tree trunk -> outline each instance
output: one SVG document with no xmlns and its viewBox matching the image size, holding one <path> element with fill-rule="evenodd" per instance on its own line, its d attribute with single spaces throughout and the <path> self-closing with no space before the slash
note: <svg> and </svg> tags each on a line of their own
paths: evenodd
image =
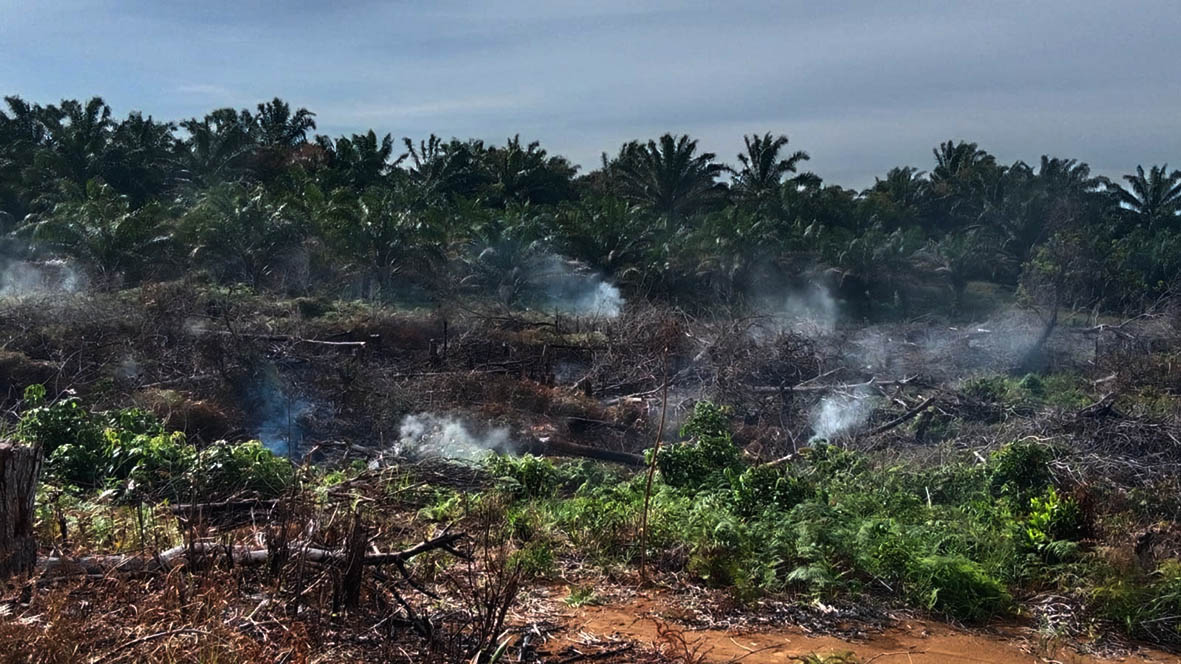
<svg viewBox="0 0 1181 664">
<path fill-rule="evenodd" d="M 16 575 L 31 573 L 35 568 L 37 548 L 33 527 L 34 521 L 34 500 L 41 461 L 39 448 L 21 446 L 3 440 L 0 444 L 0 580 Z"/>
</svg>

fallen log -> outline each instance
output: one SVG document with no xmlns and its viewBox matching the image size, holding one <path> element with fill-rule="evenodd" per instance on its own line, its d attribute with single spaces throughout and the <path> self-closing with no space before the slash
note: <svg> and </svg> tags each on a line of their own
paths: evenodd
<svg viewBox="0 0 1181 664">
<path fill-rule="evenodd" d="M 642 455 L 591 447 L 554 439 L 537 439 L 523 445 L 517 452 L 539 455 L 562 456 L 585 458 L 639 467 L 644 467 L 646 463 Z"/>
<path fill-rule="evenodd" d="M 1076 417 L 1082 418 L 1083 417 L 1100 419 L 1110 416 L 1121 418 L 1127 417 L 1115 407 L 1116 402 L 1118 395 L 1115 391 L 1105 395 L 1098 401 L 1083 408 L 1076 413 Z"/>
<path fill-rule="evenodd" d="M 205 515 L 210 516 L 219 515 L 229 512 L 252 511 L 268 511 L 272 509 L 278 504 L 279 500 L 244 500 L 170 505 L 168 510 L 176 516 L 190 517 Z"/>
<path fill-rule="evenodd" d="M 219 332 L 219 334 L 238 337 L 247 339 L 285 343 L 293 343 L 342 348 L 363 348 L 367 346 L 368 341 L 333 341 L 327 340 L 309 339 L 287 335 L 245 333 L 233 334 L 229 332 Z"/>
<path fill-rule="evenodd" d="M 128 574 L 161 572 L 189 564 L 198 565 L 211 564 L 221 559 L 243 566 L 259 566 L 267 563 L 272 555 L 269 550 L 242 545 L 228 546 L 212 542 L 196 542 L 171 548 L 152 557 L 129 555 L 102 555 L 77 558 L 53 557 L 39 561 L 37 566 L 42 578 L 83 575 L 105 575 L 111 573 L 124 573 Z M 461 532 L 438 536 L 398 552 L 365 554 L 362 564 L 367 566 L 403 563 L 420 554 L 437 549 L 442 549 L 459 558 L 468 559 L 467 555 L 456 549 L 455 545 L 467 536 Z M 346 552 L 342 550 L 330 550 L 305 545 L 301 547 L 292 547 L 290 557 L 314 563 L 335 564 L 346 562 Z"/>
<path fill-rule="evenodd" d="M 748 389 L 755 393 L 773 393 L 788 392 L 792 393 L 813 392 L 823 392 L 835 390 L 852 390 L 870 387 L 904 386 L 913 383 L 915 376 L 894 380 L 883 380 L 871 379 L 863 383 L 849 384 L 831 384 L 811 385 L 801 384 L 793 386 L 752 386 Z"/>
<path fill-rule="evenodd" d="M 863 434 L 871 436 L 886 432 L 900 425 L 913 418 L 928 408 L 935 400 L 937 395 L 928 398 L 914 408 L 904 413 L 898 417 L 875 428 Z"/>
</svg>

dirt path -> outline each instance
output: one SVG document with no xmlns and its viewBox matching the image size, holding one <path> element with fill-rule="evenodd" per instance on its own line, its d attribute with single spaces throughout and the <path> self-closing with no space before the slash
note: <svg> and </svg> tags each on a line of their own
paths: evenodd
<svg viewBox="0 0 1181 664">
<path fill-rule="evenodd" d="M 1181 657 L 1153 651 L 1143 651 L 1118 659 L 1104 659 L 1078 654 L 1067 648 L 1039 642 L 1033 630 L 1016 626 L 977 633 L 926 620 L 912 620 L 874 635 L 864 641 L 850 642 L 836 637 L 811 635 L 798 628 L 786 627 L 769 630 L 745 631 L 676 629 L 691 648 L 704 655 L 704 662 L 719 663 L 740 661 L 747 664 L 793 663 L 795 657 L 811 654 L 853 653 L 862 662 L 921 664 L 948 663 L 1021 663 L 1102 664 L 1116 661 L 1131 664 L 1181 664 Z M 646 644 L 667 643 L 657 627 L 676 623 L 659 621 L 651 616 L 676 615 L 677 607 L 666 598 L 637 598 L 626 603 L 600 606 L 586 606 L 563 611 L 568 634 L 588 634 L 607 639 L 618 639 Z"/>
</svg>

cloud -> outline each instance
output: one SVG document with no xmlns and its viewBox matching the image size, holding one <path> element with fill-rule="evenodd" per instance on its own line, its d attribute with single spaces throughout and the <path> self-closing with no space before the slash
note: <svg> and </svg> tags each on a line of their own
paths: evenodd
<svg viewBox="0 0 1181 664">
<path fill-rule="evenodd" d="M 1081 158 L 1106 175 L 1127 172 L 1138 163 L 1177 162 L 1181 139 L 1175 121 L 1181 90 L 1147 63 L 1175 61 L 1181 52 L 1173 31 L 1181 12 L 1174 0 L 1146 0 L 1115 10 L 1107 2 L 1036 3 L 1002 0 L 986 3 L 806 3 L 667 1 L 637 4 L 620 0 L 575 4 L 522 0 L 485 4 L 442 0 L 432 3 L 349 2 L 330 6 L 297 0 L 276 13 L 270 3 L 216 1 L 191 5 L 147 2 L 19 6 L 0 0 L 0 83 L 6 91 L 43 101 L 102 93 L 120 114 L 137 107 L 159 118 L 200 116 L 217 104 L 250 105 L 277 95 L 316 112 L 321 132 L 348 133 L 370 129 L 415 137 L 430 133 L 497 140 L 519 133 L 590 168 L 623 141 L 672 131 L 692 133 L 709 150 L 732 162 L 744 132 L 781 131 L 814 156 L 808 167 L 831 181 L 861 188 L 896 164 L 930 168 L 932 146 L 950 138 L 974 139 L 1004 162 L 1035 161 L 1042 153 Z"/>
</svg>

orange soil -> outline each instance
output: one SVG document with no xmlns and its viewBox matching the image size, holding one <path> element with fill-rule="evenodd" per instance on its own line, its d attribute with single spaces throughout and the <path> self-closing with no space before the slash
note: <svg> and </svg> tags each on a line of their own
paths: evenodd
<svg viewBox="0 0 1181 664">
<path fill-rule="evenodd" d="M 1181 658 L 1161 652 L 1144 650 L 1117 660 L 1077 654 L 1068 648 L 1041 643 L 1031 629 L 1015 626 L 976 633 L 933 621 L 912 620 L 860 642 L 850 642 L 831 636 L 813 636 L 789 625 L 776 630 L 740 631 L 684 629 L 683 636 L 702 653 L 708 653 L 704 661 L 717 663 L 740 661 L 747 664 L 793 663 L 793 657 L 811 654 L 852 653 L 865 662 L 920 664 L 947 663 L 1026 663 L 1097 664 L 1118 661 L 1133 664 L 1181 663 Z M 582 607 L 563 611 L 568 634 L 586 633 L 605 638 L 617 638 L 647 644 L 661 643 L 656 621 L 649 616 L 674 616 L 677 608 L 662 597 L 639 597 L 628 604 Z"/>
</svg>

